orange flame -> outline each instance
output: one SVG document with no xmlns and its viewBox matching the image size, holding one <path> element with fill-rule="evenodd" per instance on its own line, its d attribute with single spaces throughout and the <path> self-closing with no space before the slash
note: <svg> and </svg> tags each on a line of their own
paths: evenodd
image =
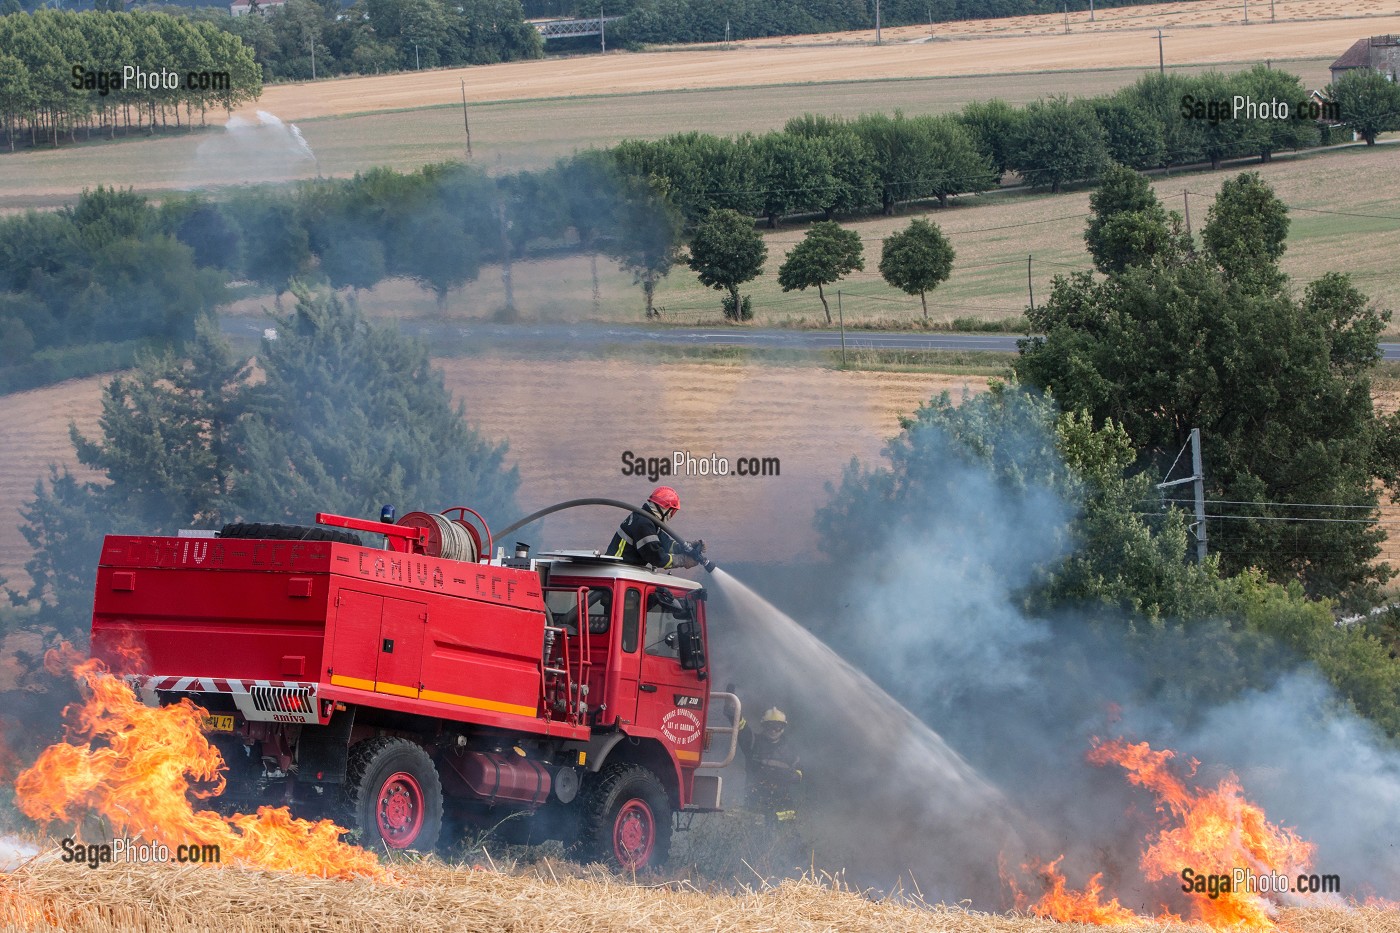
<svg viewBox="0 0 1400 933">
<path fill-rule="evenodd" d="M 225 765 L 217 749 L 210 745 L 201 728 L 206 712 L 188 701 L 155 709 L 142 704 L 125 682 L 107 673 L 98 660 L 81 663 L 72 671 L 90 694 L 85 703 L 68 707 L 69 740 L 49 747 L 15 782 L 16 803 L 25 814 L 40 823 L 77 822 L 91 811 L 104 816 L 114 833 L 167 845 L 172 851 L 180 844 L 219 845 L 221 859 L 271 869 L 334 877 L 367 876 L 382 880 L 388 876 L 373 853 L 339 841 L 343 830 L 328 819 L 314 822 L 292 817 L 286 808 L 260 807 L 255 815 L 237 814 L 230 816 L 195 808 L 190 798 L 208 798 L 223 792 Z"/>
<path fill-rule="evenodd" d="M 1213 788 L 1191 788 L 1167 767 L 1176 754 L 1170 750 L 1154 751 L 1146 742 L 1131 744 L 1120 739 L 1101 743 L 1096 739 L 1087 759 L 1095 765 L 1117 764 L 1126 770 L 1129 782 L 1153 792 L 1163 826 L 1149 835 L 1139 863 L 1147 881 L 1186 881 L 1182 870 L 1190 868 L 1196 878 L 1216 877 L 1210 893 L 1193 891 L 1187 895 L 1187 917 L 1221 929 L 1273 930 L 1270 914 L 1277 906 L 1277 895 L 1246 890 L 1235 882 L 1235 870 L 1249 870 L 1255 877 L 1280 875 L 1292 878 L 1309 868 L 1315 848 L 1291 830 L 1269 823 L 1262 809 L 1245 798 L 1237 777 L 1229 775 Z M 1058 920 L 1120 925 L 1146 919 L 1121 906 L 1115 897 L 1103 903 L 1102 874 L 1093 875 L 1083 891 L 1070 890 L 1058 869 L 1059 858 L 1040 871 L 1049 889 L 1030 909 L 1032 913 Z M 1178 920 L 1177 915 L 1164 911 L 1155 920 Z M 1186 776 L 1194 776 L 1199 762 L 1189 761 Z"/>
<path fill-rule="evenodd" d="M 1106 903 L 1102 902 L 1102 872 L 1091 876 L 1083 891 L 1068 890 L 1066 879 L 1057 868 L 1064 857 L 1063 855 L 1038 870 L 1048 889 L 1029 910 L 1034 915 L 1063 922 L 1078 922 L 1109 926 L 1124 926 L 1139 923 L 1145 919 L 1120 904 L 1116 898 L 1112 898 Z"/>
</svg>

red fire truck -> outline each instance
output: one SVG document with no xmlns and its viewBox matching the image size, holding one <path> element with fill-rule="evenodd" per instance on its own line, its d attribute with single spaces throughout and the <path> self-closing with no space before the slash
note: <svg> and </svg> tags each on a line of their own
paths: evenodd
<svg viewBox="0 0 1400 933">
<path fill-rule="evenodd" d="M 208 711 L 207 730 L 228 764 L 227 805 L 284 804 L 309 815 L 334 815 L 359 831 L 361 845 L 426 851 L 439 842 L 445 820 L 490 828 L 515 813 L 576 845 L 581 856 L 636 871 L 664 861 L 679 815 L 721 808 L 721 768 L 733 759 L 734 728 L 706 725 L 712 702 L 730 706 L 728 722 L 740 721 L 737 698 L 712 691 L 707 670 L 705 592 L 699 582 L 583 552 L 493 554 L 489 529 L 470 508 L 410 513 L 394 524 L 321 513 L 316 527 L 235 523 L 214 536 L 107 536 L 100 556 L 92 631 L 93 652 L 130 682 L 151 706 L 188 699 Z M 354 531 L 383 536 L 384 546 L 366 546 Z M 713 760 L 701 760 L 717 735 Z"/>
</svg>

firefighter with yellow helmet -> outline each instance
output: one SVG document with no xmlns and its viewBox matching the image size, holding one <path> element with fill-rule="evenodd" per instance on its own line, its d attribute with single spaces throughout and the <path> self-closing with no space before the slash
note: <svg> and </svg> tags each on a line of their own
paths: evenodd
<svg viewBox="0 0 1400 933">
<path fill-rule="evenodd" d="M 795 817 L 796 796 L 803 776 L 799 768 L 800 758 L 788 742 L 786 714 L 776 706 L 766 709 L 756 731 L 744 720 L 740 721 L 739 746 L 745 757 L 747 789 L 749 805 L 770 817 L 785 820 Z"/>
</svg>

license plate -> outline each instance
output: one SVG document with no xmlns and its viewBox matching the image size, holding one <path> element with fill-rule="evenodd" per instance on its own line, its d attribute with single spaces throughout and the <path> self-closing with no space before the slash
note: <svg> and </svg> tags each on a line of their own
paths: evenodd
<svg viewBox="0 0 1400 933">
<path fill-rule="evenodd" d="M 205 731 L 214 732 L 230 732 L 234 731 L 235 725 L 235 719 L 234 715 L 219 714 L 207 716 L 204 721 L 204 727 Z"/>
</svg>

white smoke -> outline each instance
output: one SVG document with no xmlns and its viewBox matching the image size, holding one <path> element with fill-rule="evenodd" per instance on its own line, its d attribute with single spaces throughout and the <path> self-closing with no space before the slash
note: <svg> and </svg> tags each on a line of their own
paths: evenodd
<svg viewBox="0 0 1400 933">
<path fill-rule="evenodd" d="M 831 687 L 821 666 L 804 675 L 808 654 L 741 639 L 728 668 L 739 672 L 740 685 L 801 707 L 795 732 L 822 764 L 811 769 L 816 804 L 807 818 L 839 829 L 850 842 L 851 861 L 839 865 L 871 885 L 903 869 L 927 892 L 992 908 L 1009 906 L 998 880 L 998 854 L 1014 870 L 1027 860 L 1067 856 L 1063 868 L 1073 885 L 1102 870 L 1106 885 L 1128 905 L 1154 912 L 1162 902 L 1162 886 L 1146 884 L 1137 865 L 1146 828 L 1156 825 L 1151 796 L 1127 783 L 1120 768 L 1094 768 L 1084 760 L 1093 736 L 1123 737 L 1201 760 L 1199 780 L 1212 785 L 1231 770 L 1240 777 L 1246 796 L 1263 806 L 1271 822 L 1293 828 L 1318 846 L 1313 871 L 1340 875 L 1346 894 L 1400 895 L 1400 753 L 1372 727 L 1349 710 L 1312 669 L 1294 667 L 1268 688 L 1211 708 L 1181 685 L 1197 652 L 1133 662 L 1126 646 L 1130 620 L 1093 630 L 1072 615 L 1050 621 L 1025 612 L 1021 590 L 1065 548 L 1065 525 L 1074 508 L 1041 486 L 1009 492 L 983 469 L 952 456 L 928 470 L 961 494 L 942 498 L 854 565 L 833 566 L 817 600 L 804 593 L 800 602 L 828 607 L 817 621 L 846 655 L 926 722 L 1009 802 L 994 820 L 986 807 L 966 807 L 958 784 L 922 764 L 920 745 L 871 718 L 861 734 L 829 727 L 853 706 L 849 694 Z M 998 824 L 1015 824 L 1019 840 L 1008 840 Z"/>
<path fill-rule="evenodd" d="M 320 171 L 316 155 L 298 127 L 266 111 L 257 111 L 255 120 L 234 114 L 229 118 L 222 131 L 209 133 L 199 144 L 191 171 L 198 171 L 198 178 L 208 178 L 211 168 L 233 183 L 276 183 L 305 178 Z"/>
<path fill-rule="evenodd" d="M 15 837 L 3 835 L 0 839 L 0 871 L 7 872 L 13 872 L 26 862 L 39 854 L 38 848 Z"/>
</svg>

